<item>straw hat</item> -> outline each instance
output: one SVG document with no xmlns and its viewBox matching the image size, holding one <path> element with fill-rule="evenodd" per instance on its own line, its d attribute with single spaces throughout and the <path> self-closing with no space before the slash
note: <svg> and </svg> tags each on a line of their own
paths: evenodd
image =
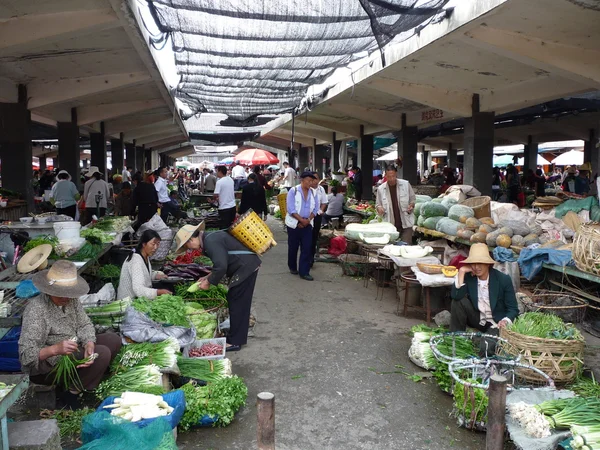
<svg viewBox="0 0 600 450">
<path fill-rule="evenodd" d="M 570 174 L 576 174 L 577 170 L 575 166 L 568 166 L 567 169 L 567 173 Z"/>
<path fill-rule="evenodd" d="M 37 269 L 44 270 L 47 266 L 47 259 L 53 250 L 52 245 L 48 244 L 43 244 L 35 247 L 22 256 L 17 266 L 17 271 L 20 273 L 28 273 Z"/>
<path fill-rule="evenodd" d="M 35 287 L 41 292 L 51 296 L 71 298 L 78 298 L 89 293 L 89 286 L 85 280 L 77 274 L 77 268 L 74 263 L 66 260 L 59 260 L 52 265 L 50 269 L 39 272 L 33 276 L 32 281 Z"/>
<path fill-rule="evenodd" d="M 592 169 L 591 164 L 589 162 L 585 162 L 584 164 L 579 166 L 579 170 L 582 171 L 591 171 Z"/>
<path fill-rule="evenodd" d="M 186 225 L 181 228 L 177 233 L 175 237 L 176 241 L 176 248 L 175 252 L 178 253 L 182 252 L 184 246 L 189 240 L 192 236 L 197 230 L 201 231 L 201 232 L 205 230 L 205 224 L 203 220 L 198 226 L 190 225 Z"/>
<path fill-rule="evenodd" d="M 86 177 L 90 178 L 91 177 L 96 173 L 101 173 L 99 170 L 97 166 L 90 166 L 90 167 L 87 173 L 86 172 Z"/>
<path fill-rule="evenodd" d="M 489 264 L 495 264 L 495 261 L 491 258 L 489 254 L 489 250 L 486 244 L 482 243 L 477 243 L 472 245 L 470 249 L 468 258 L 462 261 L 463 264 L 472 264 L 476 263 Z"/>
</svg>

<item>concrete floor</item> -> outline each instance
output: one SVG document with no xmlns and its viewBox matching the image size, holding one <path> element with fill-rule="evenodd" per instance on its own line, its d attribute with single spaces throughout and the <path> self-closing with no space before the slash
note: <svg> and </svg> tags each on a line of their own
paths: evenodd
<svg viewBox="0 0 600 450">
<path fill-rule="evenodd" d="M 253 308 L 258 319 L 256 334 L 240 352 L 230 354 L 234 373 L 244 378 L 249 390 L 248 403 L 227 428 L 208 428 L 180 434 L 177 442 L 181 449 L 243 450 L 256 448 L 256 395 L 263 390 L 273 392 L 276 397 L 276 445 L 278 450 L 375 449 L 437 450 L 448 449 L 479 450 L 485 447 L 485 435 L 458 428 L 455 420 L 449 416 L 453 399 L 440 391 L 431 379 L 416 383 L 401 373 L 377 374 L 381 372 L 404 371 L 410 375 L 421 371 L 408 360 L 407 354 L 410 338 L 407 333 L 411 326 L 423 321 L 396 316 L 395 289 L 386 288 L 383 300 L 375 300 L 376 288 L 372 281 L 366 289 L 362 280 L 343 276 L 338 264 L 316 263 L 312 271 L 315 281 L 308 282 L 290 274 L 287 268 L 287 235 L 281 231 L 281 223 L 272 219 L 269 223 L 279 244 L 264 256 L 254 297 Z"/>
</svg>

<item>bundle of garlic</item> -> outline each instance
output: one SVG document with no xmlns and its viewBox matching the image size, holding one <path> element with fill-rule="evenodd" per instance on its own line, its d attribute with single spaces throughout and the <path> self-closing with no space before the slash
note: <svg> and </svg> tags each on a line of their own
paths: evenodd
<svg viewBox="0 0 600 450">
<path fill-rule="evenodd" d="M 524 402 L 519 402 L 506 405 L 510 415 L 519 423 L 521 427 L 525 428 L 526 433 L 531 436 L 537 438 L 542 438 L 550 436 L 550 424 L 543 414 L 536 409 L 534 405 L 531 405 Z"/>
<path fill-rule="evenodd" d="M 154 418 L 162 416 L 166 416 L 172 412 L 173 408 L 166 403 L 161 396 L 134 392 L 123 392 L 120 398 L 115 398 L 114 403 L 103 407 L 106 409 L 111 409 L 110 415 L 117 416 L 132 422 L 136 422 L 141 420 Z"/>
</svg>

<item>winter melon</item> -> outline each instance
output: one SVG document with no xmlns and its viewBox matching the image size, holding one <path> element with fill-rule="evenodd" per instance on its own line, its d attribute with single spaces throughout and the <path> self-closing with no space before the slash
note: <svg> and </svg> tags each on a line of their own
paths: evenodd
<svg viewBox="0 0 600 450">
<path fill-rule="evenodd" d="M 482 223 L 484 224 L 481 224 L 478 230 L 478 232 L 485 233 L 490 233 L 494 231 L 493 227 L 491 225 Z"/>
<path fill-rule="evenodd" d="M 485 241 L 488 246 L 493 247 L 497 245 L 496 242 L 496 238 L 501 234 L 502 234 L 499 229 L 495 231 L 491 232 L 486 235 Z"/>
<path fill-rule="evenodd" d="M 413 212 L 416 218 L 417 217 L 420 215 L 420 210 L 423 204 L 426 204 L 422 202 L 423 203 L 416 203 L 414 207 Z"/>
<path fill-rule="evenodd" d="M 465 226 L 459 222 L 446 217 L 437 222 L 436 230 L 450 236 L 457 236 L 458 230 L 463 229 Z"/>
<path fill-rule="evenodd" d="M 458 202 L 456 199 L 448 197 L 444 197 L 441 203 L 442 204 L 448 208 L 458 203 Z"/>
<path fill-rule="evenodd" d="M 465 223 L 468 228 L 476 229 L 482 225 L 480 221 L 476 218 L 475 217 L 471 217 L 466 219 Z"/>
<path fill-rule="evenodd" d="M 423 203 L 431 201 L 433 199 L 430 197 L 431 196 L 418 194 L 414 196 L 416 197 L 415 203 Z"/>
<path fill-rule="evenodd" d="M 458 204 L 450 207 L 447 214 L 448 217 L 456 221 L 460 221 L 461 217 L 465 217 L 465 222 L 467 218 L 474 217 L 474 212 L 472 208 L 462 205 Z"/>
<path fill-rule="evenodd" d="M 515 234 L 519 234 L 514 232 L 513 232 L 512 228 L 505 226 L 504 226 L 497 230 L 499 234 L 505 234 L 511 237 Z"/>
<path fill-rule="evenodd" d="M 506 234 L 500 234 L 496 239 L 496 245 L 501 247 L 508 248 L 510 247 L 512 242 L 511 237 Z"/>
<path fill-rule="evenodd" d="M 417 220 L 417 226 L 419 227 L 423 227 L 423 224 L 426 219 L 427 218 L 423 216 L 419 216 Z"/>
<path fill-rule="evenodd" d="M 430 217 L 424 220 L 423 224 L 423 228 L 424 227 L 431 230 L 436 230 L 436 227 L 437 223 L 445 216 L 439 216 L 437 217 Z"/>
<path fill-rule="evenodd" d="M 479 232 L 474 234 L 473 234 L 470 239 L 470 242 L 475 243 L 485 243 L 486 241 L 486 233 L 483 233 Z"/>
<path fill-rule="evenodd" d="M 447 216 L 448 210 L 446 207 L 439 203 L 435 203 L 434 201 L 423 204 L 420 209 L 420 215 L 426 218 L 433 217 L 440 217 Z"/>
<path fill-rule="evenodd" d="M 524 221 L 507 219 L 508 220 L 501 220 L 500 223 L 501 226 L 510 228 L 513 232 L 513 234 L 524 236 L 530 233 L 530 229 Z"/>
</svg>

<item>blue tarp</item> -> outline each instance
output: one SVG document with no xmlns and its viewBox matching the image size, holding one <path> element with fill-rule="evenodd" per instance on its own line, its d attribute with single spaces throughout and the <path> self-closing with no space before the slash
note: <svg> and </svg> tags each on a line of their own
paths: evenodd
<svg viewBox="0 0 600 450">
<path fill-rule="evenodd" d="M 526 248 L 521 251 L 518 261 L 521 270 L 521 274 L 526 278 L 530 280 L 540 272 L 544 263 L 548 263 L 560 266 L 572 265 L 572 254 L 570 250 L 559 250 L 548 248 Z"/>
<path fill-rule="evenodd" d="M 493 256 L 494 260 L 500 263 L 509 262 L 513 262 L 517 260 L 517 259 L 513 251 L 503 247 L 496 247 L 493 252 Z"/>
</svg>

